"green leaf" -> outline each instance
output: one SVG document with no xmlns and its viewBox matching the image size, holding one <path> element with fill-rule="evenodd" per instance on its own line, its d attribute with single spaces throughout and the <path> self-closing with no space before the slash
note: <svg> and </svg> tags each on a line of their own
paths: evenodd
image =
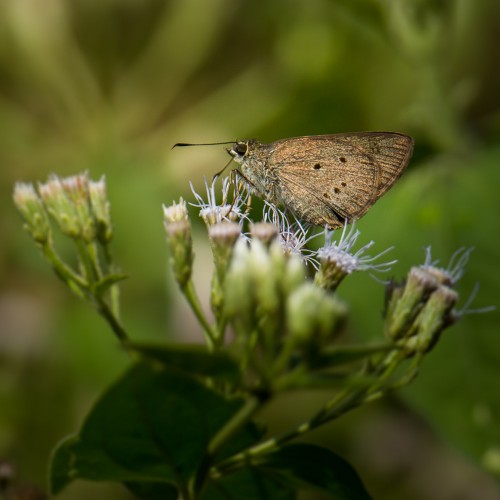
<svg viewBox="0 0 500 500">
<path fill-rule="evenodd" d="M 178 500 L 179 494 L 177 488 L 167 483 L 150 483 L 130 482 L 126 482 L 125 485 L 138 499 L 145 500 Z"/>
<path fill-rule="evenodd" d="M 156 345 L 136 343 L 128 343 L 127 346 L 145 357 L 159 362 L 167 367 L 174 368 L 184 371 L 192 375 L 198 375 L 235 380 L 239 379 L 240 373 L 239 366 L 229 354 L 220 351 L 209 353 L 204 346 L 199 344 L 187 344 Z"/>
<path fill-rule="evenodd" d="M 300 489 L 315 489 L 331 494 L 335 499 L 348 500 L 367 500 L 371 498 L 354 468 L 346 461 L 338 455 L 327 449 L 313 444 L 294 444 L 285 446 L 274 452 L 255 457 L 251 462 L 265 473 L 275 475 L 290 485 L 294 485 Z"/>
<path fill-rule="evenodd" d="M 201 497 L 202 500 L 251 500 L 255 499 L 264 500 L 294 500 L 296 496 L 294 487 L 286 484 L 281 478 L 258 469 L 250 467 L 245 467 L 232 474 L 223 477 L 209 484 Z"/>
<path fill-rule="evenodd" d="M 102 279 L 94 284 L 93 283 L 92 289 L 93 293 L 97 296 L 102 296 L 109 288 L 115 284 L 128 278 L 128 276 L 124 274 L 112 274 L 106 276 Z"/>
<path fill-rule="evenodd" d="M 51 461 L 50 479 L 52 492 L 56 494 L 63 490 L 73 479 L 73 466 L 72 462 L 73 458 L 72 449 L 75 444 L 79 439 L 75 436 L 70 436 L 60 443 L 55 450 L 52 456 Z"/>
<path fill-rule="evenodd" d="M 228 400 L 205 386 L 201 382 L 178 371 L 154 366 L 149 363 L 140 363 L 130 369 L 123 378 L 110 388 L 96 404 L 87 418 L 79 435 L 63 442 L 54 453 L 51 468 L 51 489 L 56 494 L 77 478 L 92 480 L 119 481 L 137 483 L 169 483 L 178 487 L 181 492 L 202 462 L 209 441 L 240 408 L 244 400 L 238 399 Z M 231 447 L 247 446 L 255 442 L 260 435 L 252 425 L 234 436 Z M 173 491 L 173 487 L 164 486 L 167 491 Z"/>
</svg>

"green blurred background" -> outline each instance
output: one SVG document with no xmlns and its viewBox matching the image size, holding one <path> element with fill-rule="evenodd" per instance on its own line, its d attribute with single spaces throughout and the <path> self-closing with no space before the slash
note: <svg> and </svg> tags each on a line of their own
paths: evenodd
<svg viewBox="0 0 500 500">
<path fill-rule="evenodd" d="M 252 0 L 1 0 L 0 11 L 0 459 L 15 465 L 17 485 L 44 488 L 47 463 L 54 444 L 77 428 L 99 393 L 129 365 L 104 322 L 68 293 L 47 267 L 24 231 L 10 198 L 14 181 L 44 181 L 50 172 L 67 176 L 87 169 L 94 179 L 106 174 L 116 233 L 114 249 L 117 262 L 130 277 L 122 286 L 124 320 L 134 339 L 197 339 L 201 335 L 169 276 L 160 205 L 182 195 L 189 198 L 189 179 L 198 187 L 224 165 L 228 157 L 220 147 L 170 151 L 174 142 L 205 142 L 257 137 L 266 142 L 292 136 L 367 130 L 395 130 L 415 136 L 416 150 L 408 172 L 359 224 L 365 242 L 375 238 L 379 250 L 395 244 L 395 277 L 402 278 L 410 265 L 423 262 L 425 245 L 432 245 L 434 256 L 444 264 L 460 245 L 476 247 L 460 287 L 462 304 L 477 281 L 482 287 L 472 307 L 499 305 L 500 211 L 500 3 L 496 0 Z M 343 453 L 359 471 L 376 499 L 500 499 L 500 376 L 499 311 L 465 317 L 444 335 L 412 386 L 386 401 L 364 408 L 315 433 L 313 438 Z M 384 288 L 364 274 L 351 277 L 339 292 L 352 306 L 351 337 L 380 340 Z M 265 414 L 271 428 L 280 429 L 306 418 L 325 394 L 290 394 Z M 120 486 L 76 482 L 61 499 L 130 499 Z M 203 227 L 195 227 L 197 281 L 206 302 L 211 263 Z"/>
</svg>

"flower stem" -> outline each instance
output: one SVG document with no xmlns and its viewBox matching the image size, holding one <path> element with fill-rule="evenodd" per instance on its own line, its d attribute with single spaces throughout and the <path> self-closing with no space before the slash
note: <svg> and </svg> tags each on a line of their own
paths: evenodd
<svg viewBox="0 0 500 500">
<path fill-rule="evenodd" d="M 245 426 L 266 401 L 267 397 L 263 397 L 251 396 L 240 409 L 232 418 L 213 438 L 208 445 L 206 455 L 192 484 L 192 490 L 200 492 L 206 484 L 208 477 L 212 479 L 218 475 L 218 469 L 210 468 L 213 458 L 220 449 L 225 444 L 239 431 Z"/>
<path fill-rule="evenodd" d="M 210 442 L 207 448 L 208 454 L 212 456 L 237 432 L 245 425 L 260 408 L 264 401 L 264 399 L 253 396 L 251 396 L 229 422 L 218 432 Z"/>
<path fill-rule="evenodd" d="M 120 320 L 121 316 L 120 303 L 120 290 L 119 285 L 115 283 L 110 288 L 110 295 L 111 309 L 115 317 Z M 113 261 L 109 246 L 108 244 L 104 244 L 103 249 L 104 259 L 107 273 L 111 274 L 113 270 Z"/>
<path fill-rule="evenodd" d="M 192 281 L 190 278 L 185 285 L 181 287 L 182 291 L 193 311 L 203 329 L 209 350 L 213 351 L 216 344 L 217 333 L 216 333 L 208 322 L 203 312 Z"/>
<path fill-rule="evenodd" d="M 373 401 L 379 398 L 388 390 L 394 388 L 388 382 L 396 367 L 403 360 L 398 355 L 394 356 L 390 354 L 380 362 L 373 372 L 380 374 L 377 381 L 369 387 L 360 389 L 353 394 L 347 389 L 343 391 L 334 398 L 326 403 L 321 410 L 309 420 L 303 423 L 296 428 L 275 438 L 269 439 L 227 459 L 213 469 L 212 474 L 216 477 L 226 474 L 239 468 L 253 458 L 265 453 L 269 453 L 280 448 L 288 442 L 336 418 L 366 402 Z M 400 386 L 413 378 L 415 373 L 415 366 L 412 365 L 411 376 L 402 378 L 395 386 Z"/>
<path fill-rule="evenodd" d="M 125 330 L 118 319 L 105 301 L 101 298 L 97 298 L 96 303 L 96 307 L 98 311 L 103 317 L 107 321 L 115 335 L 122 345 L 124 345 L 129 341 L 129 337 Z"/>
<path fill-rule="evenodd" d="M 51 264 L 58 277 L 64 281 L 78 295 L 82 298 L 88 298 L 88 282 L 76 273 L 68 266 L 64 263 L 52 247 L 50 243 L 47 243 L 41 246 L 44 255 Z"/>
<path fill-rule="evenodd" d="M 118 318 L 103 299 L 99 297 L 95 297 L 89 289 L 89 283 L 76 273 L 62 261 L 50 244 L 46 244 L 42 246 L 43 255 L 49 260 L 57 275 L 80 297 L 92 303 L 108 323 L 119 341 L 124 345 L 129 339 L 127 333 L 120 323 Z"/>
</svg>

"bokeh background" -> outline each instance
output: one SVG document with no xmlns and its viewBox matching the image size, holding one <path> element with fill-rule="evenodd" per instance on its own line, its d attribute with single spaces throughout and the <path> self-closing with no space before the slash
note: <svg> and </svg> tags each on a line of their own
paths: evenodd
<svg viewBox="0 0 500 500">
<path fill-rule="evenodd" d="M 412 264 L 422 263 L 427 244 L 444 265 L 459 246 L 476 247 L 459 288 L 463 304 L 477 281 L 482 286 L 471 308 L 500 304 L 500 3 L 496 0 L 102 0 L 0 0 L 0 459 L 15 467 L 15 482 L 22 491 L 44 490 L 48 459 L 56 442 L 76 430 L 100 392 L 119 376 L 129 363 L 104 322 L 67 292 L 51 273 L 24 230 L 10 198 L 14 181 L 44 181 L 50 172 L 67 176 L 87 169 L 95 180 L 105 173 L 115 225 L 114 257 L 130 278 L 122 286 L 125 323 L 135 339 L 197 339 L 200 334 L 169 276 L 160 207 L 182 195 L 190 199 L 189 179 L 199 187 L 227 162 L 222 147 L 170 150 L 173 142 L 211 142 L 258 136 L 264 143 L 291 136 L 367 130 L 395 130 L 413 135 L 417 143 L 414 158 L 405 176 L 358 224 L 366 241 L 375 239 L 379 250 L 395 244 L 395 277 L 401 278 Z M 376 499 L 500 499 L 500 325 L 498 311 L 466 316 L 443 336 L 412 386 L 382 402 L 363 408 L 315 433 L 312 438 L 335 448 L 355 465 Z M 384 287 L 364 274 L 351 277 L 338 293 L 351 303 L 350 335 L 355 339 L 380 340 Z M 304 419 L 325 394 L 291 394 L 265 414 L 271 428 L 282 428 Z M 114 500 L 131 498 L 121 486 L 79 482 L 60 497 L 66 499 L 104 498 Z M 195 226 L 197 283 L 205 300 L 212 266 L 203 226 Z"/>
</svg>

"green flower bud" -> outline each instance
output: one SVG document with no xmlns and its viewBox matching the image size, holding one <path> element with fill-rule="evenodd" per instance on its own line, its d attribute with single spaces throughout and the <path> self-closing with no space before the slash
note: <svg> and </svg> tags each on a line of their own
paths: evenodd
<svg viewBox="0 0 500 500">
<path fill-rule="evenodd" d="M 216 272 L 221 283 L 224 281 L 224 277 L 232 255 L 234 246 L 237 240 L 241 235 L 241 228 L 238 223 L 224 221 L 210 226 L 208 231 L 213 255 Z"/>
<path fill-rule="evenodd" d="M 270 223 L 264 222 L 259 222 L 251 225 L 251 235 L 253 239 L 261 241 L 264 245 L 268 245 L 274 240 L 278 237 L 279 232 L 278 227 Z"/>
<path fill-rule="evenodd" d="M 274 314 L 278 309 L 280 301 L 280 296 L 279 281 L 281 274 L 279 269 L 281 266 L 278 258 L 278 263 L 272 261 L 270 253 L 263 242 L 259 240 L 253 240 L 250 248 L 250 264 L 252 272 L 252 280 L 254 284 L 254 294 L 260 311 L 269 314 Z M 281 259 L 284 263 L 285 258 L 281 251 Z"/>
<path fill-rule="evenodd" d="M 110 213 L 110 204 L 107 198 L 105 177 L 103 175 L 98 182 L 89 180 L 88 186 L 92 213 L 95 219 L 97 227 L 96 228 L 98 240 L 103 244 L 107 244 L 111 241 L 113 234 L 113 230 Z"/>
<path fill-rule="evenodd" d="M 290 254 L 286 260 L 285 268 L 283 271 L 283 288 L 286 293 L 290 293 L 294 290 L 305 281 L 306 277 L 306 272 L 303 261 L 299 255 L 295 254 Z"/>
<path fill-rule="evenodd" d="M 413 328 L 417 332 L 403 345 L 411 352 L 426 353 L 435 345 L 443 329 L 450 325 L 453 321 L 452 310 L 458 300 L 458 294 L 452 289 L 446 286 L 441 285 L 433 292 L 415 320 Z"/>
<path fill-rule="evenodd" d="M 71 204 L 72 203 L 80 224 L 80 234 L 82 239 L 87 242 L 93 241 L 97 235 L 95 220 L 91 211 L 88 182 L 89 184 L 88 173 L 77 175 L 61 179 L 63 188 Z"/>
<path fill-rule="evenodd" d="M 14 202 L 25 222 L 25 228 L 36 242 L 43 244 L 47 242 L 51 236 L 51 231 L 47 213 L 40 198 L 37 194 L 32 184 L 22 183 L 15 183 L 13 196 Z"/>
<path fill-rule="evenodd" d="M 419 267 L 413 267 L 410 271 L 405 285 L 403 291 L 394 289 L 390 298 L 386 318 L 385 331 L 388 338 L 397 339 L 406 335 L 414 320 L 429 296 L 439 285 L 434 276 L 425 270 Z"/>
<path fill-rule="evenodd" d="M 241 228 L 237 223 L 224 221 L 210 226 L 208 230 L 210 239 L 215 268 L 215 272 L 212 279 L 211 292 L 211 305 L 216 318 L 220 318 L 222 314 L 224 299 L 223 286 L 228 267 L 230 263 L 234 246 L 237 240 L 241 235 Z"/>
<path fill-rule="evenodd" d="M 186 206 L 185 201 L 181 198 L 178 204 L 174 203 L 169 207 L 163 207 L 164 211 L 164 224 L 167 236 L 167 243 L 170 255 L 170 259 L 175 278 L 179 285 L 182 287 L 186 286 L 191 277 L 193 261 L 194 257 L 192 247 L 191 226 Z"/>
<path fill-rule="evenodd" d="M 286 314 L 289 333 L 297 345 L 305 347 L 313 346 L 318 349 L 328 343 L 336 337 L 347 315 L 347 307 L 333 295 L 326 292 L 315 284 L 308 282 L 299 286 L 288 298 L 286 306 Z"/>
<path fill-rule="evenodd" d="M 69 198 L 60 178 L 56 175 L 49 177 L 48 181 L 38 186 L 39 192 L 47 210 L 63 233 L 68 236 L 76 239 L 82 237 L 82 228 L 79 216 L 74 204 Z"/>
<path fill-rule="evenodd" d="M 250 249 L 247 243 L 244 239 L 238 239 L 234 247 L 233 255 L 225 279 L 224 288 L 225 292 L 224 311 L 229 320 L 235 320 L 249 330 L 252 328 L 255 311 L 255 302 L 253 294 L 252 269 L 250 263 Z"/>
</svg>

